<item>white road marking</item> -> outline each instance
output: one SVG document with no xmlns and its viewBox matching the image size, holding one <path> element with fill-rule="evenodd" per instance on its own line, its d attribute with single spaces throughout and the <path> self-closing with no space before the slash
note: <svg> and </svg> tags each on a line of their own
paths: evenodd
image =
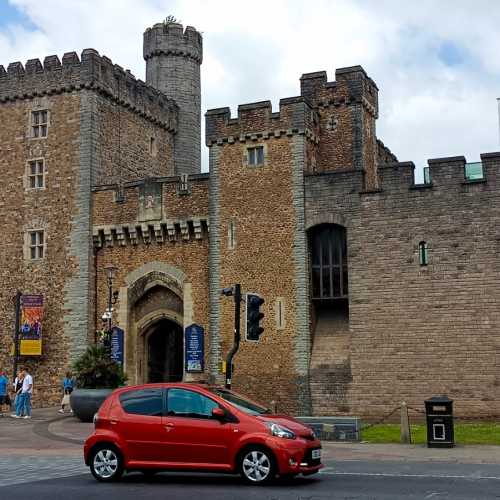
<svg viewBox="0 0 500 500">
<path fill-rule="evenodd" d="M 419 478 L 446 479 L 451 479 L 494 480 L 500 480 L 500 477 L 496 476 L 459 475 L 453 475 L 419 474 L 395 473 L 381 473 L 359 472 L 346 472 L 336 471 L 330 468 L 325 468 L 320 471 L 321 474 L 330 475 L 362 476 L 387 477 Z"/>
</svg>

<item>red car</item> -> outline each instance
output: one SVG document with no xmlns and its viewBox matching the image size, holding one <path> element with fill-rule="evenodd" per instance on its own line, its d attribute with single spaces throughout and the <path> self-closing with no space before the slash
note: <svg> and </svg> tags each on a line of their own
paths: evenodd
<svg viewBox="0 0 500 500">
<path fill-rule="evenodd" d="M 100 481 L 110 481 L 118 479 L 125 471 L 139 470 L 146 474 L 152 474 L 157 471 L 182 471 L 238 473 L 248 482 L 254 484 L 266 483 L 277 476 L 309 475 L 318 472 L 321 467 L 321 444 L 311 429 L 292 417 L 271 414 L 269 410 L 229 390 L 206 385 L 185 383 L 165 383 L 127 387 L 116 390 L 105 401 L 94 418 L 95 431 L 84 443 L 84 459 L 95 478 Z"/>
</svg>

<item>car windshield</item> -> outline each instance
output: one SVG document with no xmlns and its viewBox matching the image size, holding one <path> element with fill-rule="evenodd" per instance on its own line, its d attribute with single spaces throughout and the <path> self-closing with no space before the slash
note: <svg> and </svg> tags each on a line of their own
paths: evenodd
<svg viewBox="0 0 500 500">
<path fill-rule="evenodd" d="M 212 388 L 211 391 L 240 410 L 250 415 L 256 415 L 269 414 L 272 412 L 270 410 L 262 406 L 228 390 L 215 388 Z"/>
</svg>

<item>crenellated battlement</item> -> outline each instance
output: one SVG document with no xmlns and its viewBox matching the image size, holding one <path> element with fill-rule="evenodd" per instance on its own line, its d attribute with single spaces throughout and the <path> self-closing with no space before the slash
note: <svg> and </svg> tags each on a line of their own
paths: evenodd
<svg viewBox="0 0 500 500">
<path fill-rule="evenodd" d="M 176 23 L 156 23 L 152 28 L 148 28 L 144 33 L 143 56 L 146 61 L 156 55 L 174 55 L 181 56 L 195 60 L 198 64 L 202 64 L 203 54 L 202 35 L 193 26 L 186 26 L 185 31 L 182 24 Z"/>
<path fill-rule="evenodd" d="M 307 99 L 314 107 L 326 107 L 333 106 L 337 107 L 342 105 L 361 104 L 376 118 L 378 118 L 378 88 L 374 81 L 369 77 L 364 69 L 360 65 L 336 69 L 334 82 L 328 82 L 326 71 L 321 71 L 303 74 L 300 79 L 301 89 L 301 95 Z"/>
<path fill-rule="evenodd" d="M 69 52 L 64 54 L 61 61 L 57 55 L 46 56 L 42 64 L 39 59 L 28 60 L 25 66 L 20 62 L 9 63 L 6 71 L 0 64 L 0 103 L 10 101 L 29 99 L 40 96 L 64 93 L 84 89 L 92 89 L 151 121 L 173 132 L 177 131 L 178 109 L 177 104 L 160 92 L 138 79 L 129 71 L 112 62 L 107 56 L 100 56 L 95 49 L 84 49 L 79 59 L 77 52 Z"/>
<path fill-rule="evenodd" d="M 411 162 L 393 162 L 378 166 L 379 182 L 378 189 L 366 191 L 363 187 L 362 172 L 352 169 L 343 170 L 314 174 L 308 174 L 309 183 L 325 183 L 331 186 L 333 196 L 341 196 L 344 192 L 357 193 L 364 196 L 389 196 L 393 194 L 408 196 L 412 192 L 419 191 L 428 193 L 457 195 L 461 193 L 467 193 L 475 190 L 490 191 L 500 189 L 500 152 L 481 154 L 481 163 L 467 163 L 464 156 L 447 157 L 428 160 L 429 167 L 428 182 L 422 183 L 415 183 L 415 164 Z M 471 165 L 475 166 L 475 176 L 467 178 L 468 169 Z M 482 176 L 478 176 L 477 172 L 482 169 Z"/>
<path fill-rule="evenodd" d="M 466 162 L 465 156 L 460 156 L 430 159 L 428 161 L 428 172 L 426 182 L 422 183 L 415 183 L 415 166 L 413 162 L 400 162 L 379 166 L 380 188 L 383 192 L 391 192 L 405 190 L 426 190 L 442 192 L 447 191 L 454 192 L 458 191 L 469 192 L 469 186 L 478 185 L 489 185 L 488 190 L 492 189 L 491 185 L 496 189 L 500 179 L 500 152 L 481 154 L 481 162 L 472 164 Z M 471 166 L 476 167 L 472 171 Z"/>
<path fill-rule="evenodd" d="M 206 121 L 206 145 L 210 146 L 215 143 L 233 142 L 237 141 L 244 142 L 248 140 L 266 139 L 283 135 L 291 136 L 297 134 L 305 135 L 316 143 L 317 139 L 314 112 L 306 99 L 301 96 L 281 99 L 279 103 L 279 112 L 273 112 L 271 101 L 264 101 L 239 105 L 237 117 L 231 117 L 230 108 L 226 107 L 209 110 L 205 113 Z"/>
</svg>

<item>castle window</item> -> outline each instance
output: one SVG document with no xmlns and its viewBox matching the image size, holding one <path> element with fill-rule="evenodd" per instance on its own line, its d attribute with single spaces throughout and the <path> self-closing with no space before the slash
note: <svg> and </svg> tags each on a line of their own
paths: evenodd
<svg viewBox="0 0 500 500">
<path fill-rule="evenodd" d="M 28 170 L 27 174 L 28 180 L 28 189 L 40 189 L 45 187 L 45 176 L 44 159 L 37 159 L 35 160 L 30 160 L 28 163 Z"/>
<path fill-rule="evenodd" d="M 419 262 L 421 266 L 425 266 L 428 265 L 428 251 L 427 244 L 425 241 L 421 241 L 418 246 L 419 250 Z"/>
<path fill-rule="evenodd" d="M 178 189 L 179 194 L 183 194 L 184 195 L 189 194 L 189 174 L 185 173 L 181 173 L 180 176 L 179 182 Z"/>
<path fill-rule="evenodd" d="M 156 140 L 154 137 L 150 137 L 149 148 L 149 152 L 151 156 L 156 157 L 157 155 L 157 147 Z"/>
<path fill-rule="evenodd" d="M 283 298 L 277 298 L 276 300 L 275 307 L 276 323 L 276 327 L 279 331 L 280 330 L 284 329 L 285 325 L 285 302 Z"/>
<path fill-rule="evenodd" d="M 235 224 L 235 220 L 230 220 L 228 227 L 228 249 L 230 250 L 234 250 L 236 246 Z"/>
<path fill-rule="evenodd" d="M 262 146 L 258 146 L 254 147 L 251 147 L 247 149 L 248 153 L 248 165 L 255 166 L 260 166 L 264 164 L 264 147 Z"/>
<path fill-rule="evenodd" d="M 42 138 L 47 137 L 48 125 L 48 110 L 39 110 L 37 111 L 32 111 L 31 117 L 32 137 L 35 138 Z"/>
<path fill-rule="evenodd" d="M 44 234 L 44 230 L 36 230 L 28 232 L 29 255 L 29 259 L 32 260 L 43 259 L 45 251 Z"/>
</svg>

